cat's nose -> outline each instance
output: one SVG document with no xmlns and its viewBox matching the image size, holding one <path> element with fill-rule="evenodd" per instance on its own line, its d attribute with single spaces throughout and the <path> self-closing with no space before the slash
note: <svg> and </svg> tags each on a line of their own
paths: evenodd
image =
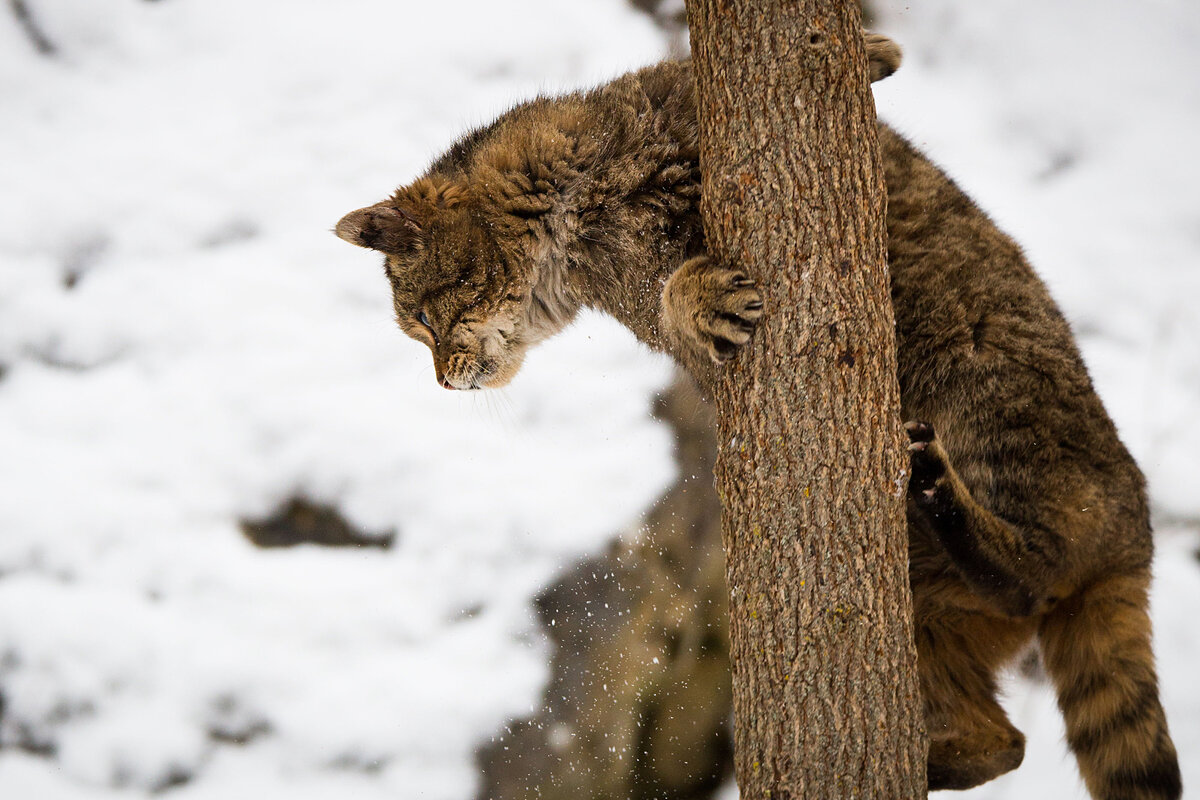
<svg viewBox="0 0 1200 800">
<path fill-rule="evenodd" d="M 446 377 L 441 378 L 441 384 L 443 388 L 450 390 L 454 390 L 457 388 L 452 385 Z"/>
</svg>

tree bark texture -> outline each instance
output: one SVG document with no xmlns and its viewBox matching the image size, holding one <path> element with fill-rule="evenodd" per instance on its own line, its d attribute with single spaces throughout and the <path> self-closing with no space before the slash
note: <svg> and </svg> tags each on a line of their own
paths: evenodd
<svg viewBox="0 0 1200 800">
<path fill-rule="evenodd" d="M 927 749 L 916 668 L 904 509 L 908 462 L 899 413 L 894 327 L 886 267 L 884 215 L 886 198 L 858 4 L 819 0 L 687 0 L 701 130 L 702 206 L 708 251 L 719 261 L 746 270 L 764 291 L 766 311 L 751 346 L 715 382 L 719 443 L 717 485 L 725 507 L 723 534 L 730 596 L 736 774 L 743 799 L 923 798 Z"/>
</svg>

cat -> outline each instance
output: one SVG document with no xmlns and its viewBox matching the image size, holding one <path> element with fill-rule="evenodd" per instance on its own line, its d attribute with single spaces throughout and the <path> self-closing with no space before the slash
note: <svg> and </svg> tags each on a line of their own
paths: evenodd
<svg viewBox="0 0 1200 800">
<path fill-rule="evenodd" d="M 1020 766 L 1025 741 L 996 701 L 996 673 L 1036 639 L 1054 686 L 1081 774 L 1094 798 L 1179 798 L 1181 777 L 1158 693 L 1147 608 L 1152 542 L 1144 480 L 1097 397 L 1063 316 L 1017 246 L 931 162 L 885 124 L 878 129 L 887 187 L 888 258 L 896 323 L 901 403 L 913 455 L 907 514 L 920 683 L 930 741 L 928 772 L 930 789 L 972 787 Z M 528 348 L 564 329 L 584 306 L 600 309 L 704 379 L 748 343 L 768 301 L 745 273 L 707 258 L 699 211 L 698 135 L 693 79 L 688 61 L 652 65 L 592 90 L 525 102 L 458 141 L 419 178 L 383 202 L 349 213 L 334 231 L 350 243 L 382 252 L 399 327 L 432 350 L 437 382 L 448 389 L 471 390 L 504 385 L 516 375 Z M 884 36 L 866 39 L 873 80 L 888 76 L 899 63 L 899 49 Z"/>
</svg>

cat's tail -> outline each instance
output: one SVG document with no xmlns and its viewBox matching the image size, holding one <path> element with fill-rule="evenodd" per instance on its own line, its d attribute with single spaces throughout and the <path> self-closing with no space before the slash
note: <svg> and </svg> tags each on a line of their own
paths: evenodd
<svg viewBox="0 0 1200 800">
<path fill-rule="evenodd" d="M 1182 791 L 1178 762 L 1159 697 L 1150 638 L 1150 622 L 1147 612 L 1148 569 L 1106 578 L 1061 603 L 1044 618 L 1039 632 L 1046 668 L 1054 682 L 1067 730 L 1067 739 L 1078 760 L 1081 773 L 1092 796 L 1100 800 L 1178 800 Z"/>
</svg>

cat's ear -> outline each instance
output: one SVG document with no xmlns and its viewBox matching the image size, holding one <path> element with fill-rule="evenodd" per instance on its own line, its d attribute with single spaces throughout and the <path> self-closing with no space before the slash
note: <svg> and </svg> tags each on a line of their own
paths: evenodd
<svg viewBox="0 0 1200 800">
<path fill-rule="evenodd" d="M 874 82 L 890 76 L 899 68 L 902 58 L 902 51 L 898 44 L 888 37 L 883 35 L 864 31 L 863 36 L 869 63 L 870 80 Z"/>
<path fill-rule="evenodd" d="M 421 246 L 428 226 L 442 213 L 461 206 L 468 202 L 470 195 L 466 185 L 443 177 L 426 177 L 398 190 L 389 200 L 352 212 L 341 219 L 335 227 L 335 235 L 352 244 L 395 255 L 406 253 Z"/>
<path fill-rule="evenodd" d="M 420 241 L 421 226 L 417 217 L 410 212 L 396 205 L 390 200 L 381 203 L 354 211 L 344 216 L 337 224 L 334 231 L 338 237 L 354 245 L 391 254 L 399 254 L 414 249 Z"/>
</svg>

